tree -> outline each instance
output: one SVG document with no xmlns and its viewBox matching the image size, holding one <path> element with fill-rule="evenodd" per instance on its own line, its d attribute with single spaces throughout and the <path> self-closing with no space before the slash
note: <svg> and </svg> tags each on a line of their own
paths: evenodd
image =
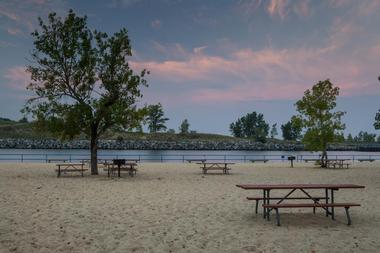
<svg viewBox="0 0 380 253">
<path fill-rule="evenodd" d="M 306 132 L 303 138 L 303 141 L 308 149 L 316 151 L 322 151 L 321 162 L 322 167 L 326 167 L 327 153 L 327 146 L 329 142 L 333 142 L 336 138 L 336 135 L 345 128 L 345 125 L 341 123 L 341 118 L 346 112 L 337 111 L 333 112 L 336 106 L 336 98 L 339 94 L 339 87 L 335 87 L 328 79 L 324 81 L 320 81 L 313 86 L 311 90 L 306 90 L 302 99 L 296 102 L 297 111 L 300 113 L 299 117 L 302 121 L 302 126 L 306 128 Z"/>
<path fill-rule="evenodd" d="M 380 128 L 380 111 L 379 109 L 375 116 L 374 128 L 377 130 L 379 130 Z M 380 75 L 378 78 L 378 81 L 380 81 Z"/>
<path fill-rule="evenodd" d="M 351 142 L 354 142 L 354 140 L 351 134 L 352 133 L 348 134 L 347 139 L 346 138 L 347 142 L 353 143 Z"/>
<path fill-rule="evenodd" d="M 164 118 L 164 114 L 162 106 L 159 102 L 157 105 L 151 105 L 147 107 L 147 116 L 146 120 L 148 124 L 148 128 L 152 134 L 160 131 L 164 131 L 168 128 L 165 126 L 165 122 L 169 120 L 169 118 Z"/>
<path fill-rule="evenodd" d="M 302 126 L 302 120 L 299 118 L 295 116 L 293 116 L 290 121 L 289 121 L 283 125 L 281 125 L 282 135 L 285 141 L 286 140 L 295 141 L 300 139 L 301 138 Z"/>
<path fill-rule="evenodd" d="M 376 141 L 376 134 L 371 134 L 367 132 L 363 131 L 360 131 L 356 137 L 354 139 L 355 142 L 372 143 Z"/>
<path fill-rule="evenodd" d="M 249 113 L 242 117 L 238 119 L 235 123 L 231 123 L 230 126 L 230 130 L 235 137 L 241 137 L 251 138 L 255 140 L 256 141 L 265 142 L 269 131 L 269 125 L 265 122 L 263 114 L 258 114 L 255 112 L 251 112 L 253 113 Z"/>
<path fill-rule="evenodd" d="M 190 132 L 189 131 L 190 124 L 189 124 L 187 119 L 186 119 L 184 120 L 183 120 L 179 128 L 179 132 L 182 134 L 186 134 Z"/>
<path fill-rule="evenodd" d="M 175 134 L 175 130 L 173 129 L 169 129 L 168 128 L 167 133 L 171 134 Z"/>
<path fill-rule="evenodd" d="M 31 56 L 33 61 L 27 70 L 31 73 L 32 81 L 28 87 L 36 96 L 28 100 L 23 111 L 32 114 L 36 121 L 38 127 L 46 129 L 50 131 L 63 139 L 70 139 L 80 134 L 84 134 L 90 139 L 91 163 L 91 174 L 98 174 L 97 165 L 97 158 L 98 140 L 110 127 L 118 127 L 126 130 L 138 127 L 145 114 L 146 110 L 137 108 L 136 104 L 141 96 L 140 86 L 148 86 L 144 77 L 148 73 L 145 69 L 138 75 L 134 74 L 127 61 L 127 57 L 131 56 L 131 47 L 129 38 L 125 27 L 111 36 L 102 32 L 90 30 L 87 25 L 87 17 L 78 17 L 71 9 L 64 19 L 57 17 L 55 12 L 50 14 L 46 23 L 39 17 L 40 31 L 33 32 L 34 46 Z"/>
<path fill-rule="evenodd" d="M 22 123 L 28 123 L 28 119 L 25 117 L 22 118 L 17 122 Z"/>
<path fill-rule="evenodd" d="M 241 118 L 239 118 L 235 123 L 231 123 L 230 126 L 230 130 L 232 134 L 236 137 L 241 138 L 245 137 L 244 134 L 243 123 Z"/>
<path fill-rule="evenodd" d="M 374 127 L 377 131 L 378 130 L 380 129 L 380 110 L 376 113 L 375 118 Z"/>
<path fill-rule="evenodd" d="M 272 125 L 270 133 L 270 137 L 273 138 L 271 139 L 276 138 L 274 137 L 278 135 L 277 127 L 277 123 L 276 123 Z"/>
</svg>

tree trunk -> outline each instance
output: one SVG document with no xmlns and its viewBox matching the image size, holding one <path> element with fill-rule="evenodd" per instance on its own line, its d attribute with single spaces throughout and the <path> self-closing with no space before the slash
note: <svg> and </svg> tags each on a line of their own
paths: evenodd
<svg viewBox="0 0 380 253">
<path fill-rule="evenodd" d="M 93 130 L 91 134 L 91 145 L 90 149 L 91 155 L 91 174 L 94 175 L 98 175 L 97 159 L 98 141 L 97 131 L 95 129 L 95 131 Z"/>
<path fill-rule="evenodd" d="M 321 166 L 322 168 L 326 168 L 327 166 L 327 158 L 328 160 L 327 156 L 327 152 L 325 148 L 322 152 L 321 162 Z"/>
</svg>

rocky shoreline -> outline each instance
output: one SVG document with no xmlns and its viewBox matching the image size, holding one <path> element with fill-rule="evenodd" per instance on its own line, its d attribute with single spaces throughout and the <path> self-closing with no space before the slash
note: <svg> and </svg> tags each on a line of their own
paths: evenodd
<svg viewBox="0 0 380 253">
<path fill-rule="evenodd" d="M 269 143 L 263 143 L 246 140 L 237 141 L 203 140 L 189 140 L 173 141 L 151 140 L 99 140 L 99 149 L 110 150 L 241 150 L 264 151 L 301 151 L 305 150 L 304 145 L 300 143 Z M 90 143 L 88 140 L 80 140 L 64 141 L 64 142 L 54 139 L 42 139 L 38 140 L 28 139 L 0 139 L 0 149 L 89 149 Z M 334 144 L 329 146 L 329 150 L 334 151 L 380 151 L 380 144 Z"/>
</svg>

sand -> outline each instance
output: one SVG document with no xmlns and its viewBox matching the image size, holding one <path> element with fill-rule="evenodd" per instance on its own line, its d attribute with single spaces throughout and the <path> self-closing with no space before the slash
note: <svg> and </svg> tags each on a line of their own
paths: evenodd
<svg viewBox="0 0 380 253">
<path fill-rule="evenodd" d="M 137 176 L 109 179 L 103 171 L 97 176 L 90 176 L 88 172 L 83 178 L 77 175 L 65 176 L 57 179 L 53 164 L 0 164 L 0 252 L 380 252 L 380 163 L 356 163 L 348 169 L 327 169 L 315 168 L 312 164 L 296 163 L 295 168 L 289 168 L 289 163 L 245 164 L 235 164 L 230 175 L 203 175 L 196 164 L 145 163 L 140 165 Z M 274 214 L 269 222 L 262 218 L 261 209 L 257 216 L 254 212 L 254 204 L 245 200 L 246 196 L 261 195 L 261 192 L 243 190 L 234 186 L 240 183 L 351 183 L 365 185 L 366 189 L 340 190 L 336 193 L 336 201 L 357 201 L 363 206 L 351 209 L 352 226 L 347 226 L 343 208 L 336 209 L 336 222 L 326 217 L 321 209 L 314 215 L 310 209 L 281 210 L 282 226 L 276 227 Z"/>
</svg>

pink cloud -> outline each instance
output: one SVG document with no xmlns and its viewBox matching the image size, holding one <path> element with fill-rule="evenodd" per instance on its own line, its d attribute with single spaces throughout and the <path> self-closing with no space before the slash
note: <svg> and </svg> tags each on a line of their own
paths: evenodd
<svg viewBox="0 0 380 253">
<path fill-rule="evenodd" d="M 12 35 L 16 35 L 23 34 L 23 33 L 20 29 L 16 28 L 12 28 L 11 27 L 7 28 L 7 30 L 8 34 Z"/>
<path fill-rule="evenodd" d="M 157 29 L 161 28 L 162 24 L 162 22 L 160 20 L 156 19 L 157 20 L 153 20 L 151 23 L 151 27 L 155 29 Z"/>
<path fill-rule="evenodd" d="M 9 87 L 16 90 L 25 91 L 27 86 L 30 82 L 31 81 L 30 76 L 30 74 L 26 71 L 25 67 L 17 66 L 12 68 L 8 69 L 4 77 L 10 81 L 7 84 Z"/>
<path fill-rule="evenodd" d="M 310 0 L 265 0 L 267 1 L 259 0 L 248 0 L 244 1 L 240 1 L 238 5 L 238 10 L 248 16 L 254 15 L 254 14 L 260 7 L 264 8 L 267 13 L 274 18 L 279 16 L 281 20 L 285 20 L 290 14 L 295 14 L 298 16 L 305 17 L 311 14 L 310 4 Z"/>
<path fill-rule="evenodd" d="M 225 57 L 208 55 L 201 50 L 194 50 L 188 53 L 188 58 L 181 60 L 159 61 L 147 61 L 131 62 L 132 67 L 137 69 L 146 68 L 151 71 L 152 82 L 162 82 L 172 84 L 174 89 L 183 86 L 187 91 L 187 98 L 195 102 L 228 102 L 254 100 L 289 99 L 295 99 L 301 97 L 304 91 L 320 80 L 330 78 L 333 83 L 341 88 L 341 95 L 350 96 L 378 93 L 376 75 L 372 81 L 371 76 L 378 71 L 376 62 L 379 58 L 374 56 L 374 52 L 380 57 L 380 46 L 368 48 L 361 48 L 357 51 L 351 51 L 351 55 L 339 53 L 337 48 L 328 43 L 325 47 L 317 48 L 278 49 L 266 48 L 259 50 L 254 50 L 247 48 L 234 51 Z M 374 57 L 367 57 L 370 53 Z M 356 55 L 355 60 L 351 58 Z M 219 83 L 219 87 L 214 86 Z"/>
<path fill-rule="evenodd" d="M 4 17 L 2 24 L 0 24 L 0 28 L 7 30 L 11 27 L 18 26 L 20 31 L 17 34 L 23 31 L 30 31 L 34 30 L 37 26 L 37 18 L 40 16 L 46 18 L 48 13 L 55 11 L 60 15 L 67 11 L 66 5 L 68 3 L 64 0 L 13 0 L 11 1 L 0 1 L 0 17 Z M 14 35 L 16 31 L 8 31 L 9 34 Z"/>
<path fill-rule="evenodd" d="M 269 5 L 268 3 L 267 9 L 268 13 L 272 16 L 276 16 L 277 15 L 283 19 L 287 16 L 289 12 L 288 5 L 288 0 L 270 0 Z"/>
</svg>

